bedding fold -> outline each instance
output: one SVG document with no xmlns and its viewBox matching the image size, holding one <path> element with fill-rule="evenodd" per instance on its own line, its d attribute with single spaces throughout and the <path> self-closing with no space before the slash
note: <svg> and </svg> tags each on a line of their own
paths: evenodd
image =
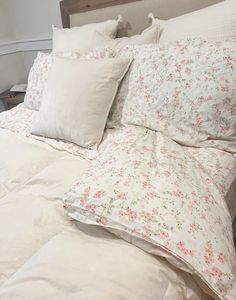
<svg viewBox="0 0 236 300">
<path fill-rule="evenodd" d="M 73 183 L 79 180 L 83 175 L 97 173 L 97 185 L 92 185 L 95 190 L 102 181 L 101 173 L 107 171 L 107 177 L 113 170 L 126 169 L 128 175 L 135 165 L 135 171 L 139 174 L 134 186 L 138 187 L 140 176 L 147 174 L 152 179 L 157 177 L 159 182 L 164 173 L 167 186 L 169 176 L 180 184 L 182 180 L 192 181 L 202 184 L 207 178 L 208 190 L 217 196 L 215 201 L 216 211 L 221 213 L 223 223 L 214 225 L 217 231 L 219 225 L 226 229 L 223 242 L 227 239 L 229 219 L 228 210 L 223 198 L 234 177 L 229 175 L 234 168 L 236 158 L 227 153 L 212 149 L 195 149 L 191 152 L 189 147 L 183 147 L 153 132 L 140 127 L 132 126 L 107 131 L 98 151 L 86 151 L 72 144 L 49 139 L 40 139 L 29 134 L 34 112 L 21 106 L 0 115 L 0 198 L 0 300 L 51 299 L 62 300 L 69 299 L 98 300 L 112 299 L 137 300 L 150 299 L 173 300 L 207 300 L 211 299 L 196 283 L 192 275 L 196 270 L 191 268 L 180 259 L 161 247 L 124 233 L 124 236 L 118 234 L 114 235 L 99 226 L 85 226 L 68 216 L 61 203 L 64 193 L 68 192 Z M 142 196 L 143 191 L 149 191 L 150 203 L 153 196 L 150 185 L 155 186 L 156 180 L 152 183 L 146 176 L 146 181 L 140 190 L 135 191 L 137 196 Z M 173 206 L 176 210 L 183 209 L 186 213 L 186 204 L 192 200 L 185 201 L 175 195 Z M 117 190 L 115 195 L 118 199 L 115 204 L 125 203 L 125 196 Z M 107 185 L 121 175 L 115 172 L 106 182 Z M 132 218 L 132 210 L 127 210 L 122 218 Z M 99 163 L 105 163 L 106 158 L 109 158 L 104 169 L 96 169 Z M 143 214 L 141 219 L 150 220 L 151 214 Z M 116 184 L 122 192 L 123 187 L 122 182 L 126 177 L 122 178 L 121 182 Z M 104 195 L 99 192 L 96 199 L 102 202 Z M 136 178 L 132 174 L 126 179 L 131 181 Z M 166 211 L 166 227 L 170 220 Z M 181 176 L 173 175 L 181 169 Z M 164 242 L 166 229 L 161 234 Z M 186 192 L 192 188 L 186 184 Z M 210 212 L 209 217 L 214 217 L 214 213 Z M 194 174 L 188 173 L 190 167 Z M 226 244 L 231 248 L 231 241 Z M 113 194 L 109 204 L 113 202 Z M 220 261 L 225 257 L 220 255 Z M 117 162 L 112 160 L 118 157 Z M 159 172 L 154 172 L 156 167 Z M 184 218 L 179 216 L 180 221 Z"/>
<path fill-rule="evenodd" d="M 0 201 L 0 300 L 7 300 L 53 300 L 77 299 L 86 300 L 104 300 L 108 299 L 141 300 L 145 299 L 178 300 L 186 299 L 191 300 L 209 300 L 208 296 L 199 288 L 190 275 L 175 268 L 166 260 L 149 254 L 107 232 L 102 228 L 86 226 L 76 223 L 68 217 L 60 202 L 64 194 L 70 187 L 89 167 L 91 162 L 76 155 L 72 155 L 65 151 L 58 151 L 46 143 L 6 129 L 0 129 L 0 153 L 4 154 L 0 164 L 0 174 L 1 182 L 0 186 L 2 194 Z M 117 143 L 116 136 L 110 132 L 100 148 L 104 150 L 111 148 L 116 149 Z M 140 130 L 135 130 L 131 128 L 122 133 L 131 140 L 141 139 L 147 133 Z M 9 146 L 6 150 L 6 141 L 9 141 Z M 31 164 L 30 157 L 34 157 Z"/>
<path fill-rule="evenodd" d="M 146 130 L 143 136 L 137 136 L 134 129 L 132 139 L 127 139 L 123 133 L 116 134 L 116 147 L 104 149 L 85 174 L 74 185 L 64 198 L 64 205 L 71 217 L 83 223 L 98 225 L 110 229 L 126 240 L 137 245 L 136 239 L 141 239 L 143 243 L 151 244 L 152 253 L 163 251 L 173 255 L 172 263 L 178 267 L 180 267 L 201 279 L 211 290 L 211 295 L 217 295 L 221 299 L 233 299 L 230 295 L 235 288 L 236 256 L 233 244 L 231 218 L 222 193 L 217 184 L 196 159 L 191 155 L 187 148 L 183 147 L 160 133 Z M 179 261 L 183 263 L 181 267 Z"/>
</svg>

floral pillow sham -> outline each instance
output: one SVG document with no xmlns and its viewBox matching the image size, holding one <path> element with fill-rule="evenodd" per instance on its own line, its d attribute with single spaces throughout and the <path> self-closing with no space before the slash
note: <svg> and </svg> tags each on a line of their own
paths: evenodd
<svg viewBox="0 0 236 300">
<path fill-rule="evenodd" d="M 50 71 L 55 58 L 56 56 L 67 58 L 78 59 L 76 58 L 87 59 L 96 59 L 109 57 L 113 57 L 113 51 L 108 48 L 98 48 L 83 55 L 75 52 L 66 52 L 54 54 L 52 53 L 48 53 L 38 52 L 37 56 L 31 69 L 29 75 L 28 82 L 28 86 L 24 102 L 27 108 L 34 110 L 39 110 L 41 103 L 43 91 Z"/>
<path fill-rule="evenodd" d="M 159 45 L 126 46 L 117 53 L 118 57 L 134 57 L 135 59 L 128 75 L 117 97 L 110 115 L 110 123 L 116 124 L 120 122 L 139 125 L 164 133 L 175 140 L 188 145 L 195 145 L 210 139 L 236 141 L 236 41 L 220 42 L 208 42 L 201 39 L 189 39 L 181 41 Z"/>
<path fill-rule="evenodd" d="M 223 197 L 216 184 L 195 157 L 189 153 L 188 148 L 179 145 L 164 135 L 138 126 L 127 126 L 116 133 L 114 137 L 114 143 L 104 146 L 97 160 L 93 161 L 88 171 L 74 185 L 64 198 L 64 204 L 70 217 L 84 223 L 102 226 L 135 245 L 152 254 L 164 256 L 166 252 L 174 257 L 169 262 L 182 269 L 194 275 L 210 288 L 212 297 L 216 295 L 221 299 L 232 300 L 236 287 L 236 257 L 233 244 L 231 219 Z"/>
</svg>

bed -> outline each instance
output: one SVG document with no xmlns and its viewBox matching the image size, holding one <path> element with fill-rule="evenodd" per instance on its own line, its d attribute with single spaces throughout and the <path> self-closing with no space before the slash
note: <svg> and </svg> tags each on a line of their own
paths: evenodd
<svg viewBox="0 0 236 300">
<path fill-rule="evenodd" d="M 112 299 L 141 300 L 148 299 L 179 300 L 183 299 L 196 300 L 222 299 L 233 300 L 236 294 L 235 279 L 230 278 L 233 283 L 227 295 L 210 288 L 208 284 L 188 268 L 186 262 L 163 247 L 154 248 L 149 244 L 144 244 L 139 235 L 131 237 L 117 230 L 117 226 L 108 226 L 108 231 L 104 220 L 93 222 L 85 218 L 79 222 L 73 217 L 75 214 L 65 199 L 63 208 L 62 200 L 67 193 L 67 200 L 73 198 L 77 188 L 85 188 L 93 181 L 97 199 L 103 196 L 100 190 L 103 183 L 100 179 L 104 177 L 107 185 L 112 185 L 117 178 L 111 174 L 110 165 L 120 172 L 120 163 L 112 156 L 115 152 L 127 166 L 132 162 L 138 171 L 144 156 L 150 159 L 143 169 L 153 170 L 156 160 L 162 161 L 160 172 L 168 178 L 171 173 L 177 174 L 174 180 L 178 181 L 178 169 L 187 182 L 193 182 L 198 192 L 197 183 L 207 182 L 207 186 L 213 187 L 210 191 L 222 200 L 216 206 L 220 213 L 225 216 L 224 224 L 218 222 L 210 230 L 229 226 L 236 214 L 236 157 L 232 153 L 211 147 L 187 147 L 143 127 L 127 125 L 121 128 L 107 128 L 100 146 L 96 149 L 88 149 L 78 146 L 73 143 L 31 134 L 32 123 L 39 113 L 22 104 L 15 108 L 0 114 L 0 187 L 0 299 L 6 300 L 67 299 L 101 300 Z M 168 16 L 166 6 L 160 1 L 101 1 L 61 1 L 62 20 L 64 28 L 94 21 L 103 21 L 110 17 L 116 17 L 121 13 L 128 21 L 127 27 L 119 32 L 122 37 L 125 33 L 134 34 L 147 27 L 148 21 L 147 14 L 151 12 L 163 18 L 170 18 L 202 7 L 198 0 L 186 6 L 186 1 L 181 1 Z M 224 231 L 229 240 L 227 253 L 234 255 L 231 245 L 233 233 Z M 182 192 L 178 191 L 174 193 L 179 202 L 180 207 L 184 208 Z M 142 22 L 137 22 L 137 18 L 132 18 L 132 11 L 137 9 L 140 14 L 139 18 Z M 90 181 L 86 182 L 82 180 L 78 186 L 77 181 L 87 176 Z M 206 199 L 206 208 L 211 208 L 212 203 Z M 188 251 L 183 245 L 179 245 L 180 251 Z M 152 184 L 147 180 L 143 190 Z M 212 214 L 210 210 L 203 219 Z M 64 207 L 70 210 L 69 215 Z M 165 231 L 161 238 L 165 239 Z M 210 246 L 206 253 L 210 254 Z M 221 254 L 219 260 L 224 261 Z M 204 4 L 214 4 L 210 1 Z M 90 207 L 89 212 L 95 209 Z"/>
</svg>

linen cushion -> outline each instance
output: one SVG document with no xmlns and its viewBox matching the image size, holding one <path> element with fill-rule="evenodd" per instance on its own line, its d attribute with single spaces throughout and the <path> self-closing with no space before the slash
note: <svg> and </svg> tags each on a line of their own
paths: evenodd
<svg viewBox="0 0 236 300">
<path fill-rule="evenodd" d="M 107 48 L 97 48 L 92 51 L 87 53 L 83 55 L 76 53 L 69 52 L 53 54 L 38 52 L 37 56 L 29 73 L 27 91 L 24 99 L 24 103 L 27 108 L 34 110 L 39 110 L 41 104 L 43 91 L 53 62 L 55 57 L 58 56 L 72 58 L 76 59 L 77 58 L 85 59 L 92 58 L 96 59 L 108 57 L 113 56 L 113 52 Z"/>
<path fill-rule="evenodd" d="M 102 138 L 105 125 L 110 108 L 118 88 L 120 82 L 127 71 L 131 60 L 122 58 L 114 59 L 88 60 L 79 60 L 55 57 L 43 94 L 42 105 L 38 115 L 33 123 L 31 133 L 38 135 L 65 140 L 81 146 L 91 148 L 99 144 Z"/>
<path fill-rule="evenodd" d="M 78 52 L 83 53 L 97 47 L 101 47 L 105 45 L 106 41 L 105 37 L 115 38 L 119 22 L 116 20 L 109 20 L 104 22 L 84 25 L 79 27 L 73 27 L 69 29 L 59 29 L 53 26 L 53 52 L 57 53 L 58 52 L 67 52 L 74 51 Z M 99 39 L 96 34 L 97 30 L 102 34 Z"/>
<path fill-rule="evenodd" d="M 156 18 L 153 22 L 153 24 L 161 24 L 161 31 L 160 42 L 168 42 L 177 40 L 185 38 L 193 38 L 197 37 L 202 38 L 209 40 L 224 40 L 236 37 L 236 0 L 227 0 L 197 11 L 174 18 L 166 21 L 160 20 Z"/>
<path fill-rule="evenodd" d="M 215 42 L 211 43 L 200 39 L 190 39 L 163 45 L 126 46 L 119 53 L 118 57 L 135 57 L 134 62 L 130 70 L 130 75 L 127 79 L 126 97 L 120 98 L 121 104 L 115 105 L 122 108 L 121 122 L 139 125 L 164 133 L 173 139 L 182 143 L 192 145 L 210 139 L 236 141 L 236 42 Z"/>
</svg>

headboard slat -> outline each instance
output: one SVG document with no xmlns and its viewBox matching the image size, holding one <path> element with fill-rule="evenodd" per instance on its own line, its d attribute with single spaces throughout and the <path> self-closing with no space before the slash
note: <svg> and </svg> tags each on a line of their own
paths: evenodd
<svg viewBox="0 0 236 300">
<path fill-rule="evenodd" d="M 62 0 L 60 3 L 61 14 L 62 18 L 62 23 L 64 28 L 70 28 L 70 15 L 72 14 L 84 12 L 113 6 L 120 5 L 133 2 L 142 1 L 140 0 L 79 0 L 81 1 L 75 0 Z"/>
</svg>

